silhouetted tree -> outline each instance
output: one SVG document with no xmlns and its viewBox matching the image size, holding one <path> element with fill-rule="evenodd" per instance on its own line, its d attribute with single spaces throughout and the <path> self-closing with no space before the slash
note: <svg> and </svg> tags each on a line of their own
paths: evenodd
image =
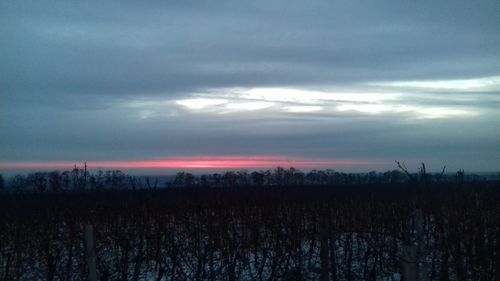
<svg viewBox="0 0 500 281">
<path fill-rule="evenodd" d="M 108 174 L 107 174 L 109 178 L 110 188 L 113 189 L 127 189 L 127 183 L 126 176 L 122 171 L 118 170 L 113 170 Z"/>
<path fill-rule="evenodd" d="M 209 176 L 205 175 L 202 175 L 200 178 L 200 185 L 202 188 L 206 188 L 210 187 L 209 184 L 210 184 L 209 181 Z"/>
<path fill-rule="evenodd" d="M 104 189 L 106 187 L 106 183 L 105 172 L 104 172 L 101 170 L 100 170 L 94 175 L 95 183 L 95 189 L 98 190 Z"/>
<path fill-rule="evenodd" d="M 318 171 L 313 169 L 308 173 L 306 174 L 305 178 L 308 185 L 318 185 L 319 183 L 319 178 Z"/>
<path fill-rule="evenodd" d="M 37 172 L 33 173 L 29 173 L 27 179 L 28 185 L 32 186 L 36 191 L 40 192 L 44 192 L 47 188 L 47 181 L 46 174 L 41 172 Z"/>
<path fill-rule="evenodd" d="M 16 176 L 12 177 L 9 183 L 10 189 L 12 189 L 14 191 L 20 192 L 25 190 L 26 189 L 27 181 L 25 176 L 23 175 L 14 175 Z"/>
<path fill-rule="evenodd" d="M 182 172 L 178 172 L 173 182 L 173 186 L 183 188 L 190 187 L 194 186 L 195 182 L 195 177 L 190 173 Z"/>
<path fill-rule="evenodd" d="M 65 171 L 61 173 L 61 177 L 62 189 L 65 190 L 69 190 L 71 187 L 71 172 L 69 171 Z"/>
<path fill-rule="evenodd" d="M 97 179 L 95 175 L 90 175 L 88 179 L 88 185 L 90 189 L 91 190 L 95 191 L 98 190 L 97 185 Z"/>
<path fill-rule="evenodd" d="M 464 170 L 460 170 L 456 172 L 456 174 L 455 179 L 456 177 L 456 182 L 461 185 L 463 185 L 463 184 L 465 180 L 465 174 Z"/>
<path fill-rule="evenodd" d="M 280 186 L 284 186 L 285 184 L 285 174 L 286 172 L 284 168 L 278 166 L 274 171 L 274 181 L 275 185 Z"/>
<path fill-rule="evenodd" d="M 60 175 L 58 171 L 53 171 L 48 174 L 49 187 L 52 192 L 57 192 L 61 191 L 62 187 L 62 180 Z"/>
<path fill-rule="evenodd" d="M 378 180 L 378 177 L 377 172 L 373 171 L 370 171 L 367 175 L 367 183 L 372 184 L 376 184 Z"/>
<path fill-rule="evenodd" d="M 244 170 L 240 170 L 236 173 L 237 179 L 237 185 L 239 186 L 243 186 L 245 187 L 250 185 L 250 180 L 249 176 L 248 171 Z"/>
<path fill-rule="evenodd" d="M 231 188 L 236 187 L 237 180 L 237 176 L 235 172 L 231 171 L 228 171 L 224 173 L 222 177 L 224 187 L 228 187 Z"/>
<path fill-rule="evenodd" d="M 272 186 L 273 184 L 273 176 L 271 171 L 270 170 L 266 170 L 264 173 L 264 184 L 267 186 Z"/>
<path fill-rule="evenodd" d="M 185 173 L 183 172 L 178 172 L 175 177 L 173 181 L 173 186 L 176 187 L 185 187 Z"/>
<path fill-rule="evenodd" d="M 391 170 L 393 171 L 388 171 L 384 173 L 383 174 L 383 182 L 386 183 L 396 184 L 401 182 L 403 180 L 403 176 L 401 172 L 397 170 Z"/>
<path fill-rule="evenodd" d="M 211 178 L 213 182 L 213 187 L 218 188 L 222 186 L 222 177 L 219 173 L 215 173 L 211 175 Z"/>
<path fill-rule="evenodd" d="M 130 186 L 132 190 L 136 190 L 139 186 L 139 182 L 137 178 L 134 176 L 128 176 L 129 186 Z"/>
<path fill-rule="evenodd" d="M 261 172 L 255 171 L 251 173 L 252 184 L 257 187 L 261 187 L 264 185 L 264 181 L 265 175 L 264 177 L 264 172 L 260 171 Z"/>
<path fill-rule="evenodd" d="M 82 178 L 83 174 L 79 168 L 75 165 L 71 172 L 71 178 L 72 186 L 73 190 L 81 190 L 82 188 Z"/>
<path fill-rule="evenodd" d="M 158 185 L 158 180 L 156 177 L 154 182 L 152 185 L 151 182 L 150 177 L 146 177 L 146 187 L 150 190 L 156 190 Z"/>
<path fill-rule="evenodd" d="M 189 173 L 185 173 L 185 181 L 186 187 L 192 187 L 194 186 L 196 182 L 195 181 L 195 176 L 194 178 L 193 174 Z"/>
<path fill-rule="evenodd" d="M 418 181 L 417 177 L 414 174 L 410 173 L 404 162 L 400 162 L 396 160 L 395 161 L 398 167 L 401 171 L 405 173 L 408 178 L 412 183 L 416 184 Z"/>
</svg>

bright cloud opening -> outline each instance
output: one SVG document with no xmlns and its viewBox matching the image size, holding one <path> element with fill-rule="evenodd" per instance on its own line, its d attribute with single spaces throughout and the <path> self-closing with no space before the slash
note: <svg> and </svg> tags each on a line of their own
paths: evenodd
<svg viewBox="0 0 500 281">
<path fill-rule="evenodd" d="M 225 105 L 225 108 L 229 110 L 242 111 L 248 110 L 252 111 L 255 110 L 259 110 L 271 107 L 276 104 L 273 102 L 257 101 L 255 102 L 240 102 L 236 103 L 232 102 Z"/>
<path fill-rule="evenodd" d="M 337 107 L 338 111 L 354 111 L 363 113 L 374 114 L 381 114 L 379 113 L 390 111 L 394 109 L 393 107 L 387 105 L 379 104 L 344 104 Z"/>
<path fill-rule="evenodd" d="M 201 98 L 197 98 L 195 99 L 186 99 L 177 101 L 176 103 L 185 107 L 192 110 L 198 110 L 220 105 L 227 104 L 229 101 L 225 99 L 219 99 Z"/>
<path fill-rule="evenodd" d="M 460 109 L 449 108 L 439 107 L 432 107 L 428 108 L 416 108 L 415 111 L 420 115 L 420 119 L 444 119 L 456 117 L 468 117 L 477 115 L 477 113 L 471 111 Z"/>
<path fill-rule="evenodd" d="M 500 76 L 496 76 L 492 77 L 487 77 L 474 79 L 454 80 L 421 81 L 412 81 L 392 82 L 388 82 L 374 83 L 374 85 L 386 86 L 390 87 L 409 88 L 421 89 L 434 90 L 445 90 L 468 91 L 483 91 L 500 90 Z"/>
<path fill-rule="evenodd" d="M 173 103 L 193 111 L 198 112 L 229 114 L 235 114 L 248 111 L 258 111 L 287 114 L 306 114 L 320 111 L 325 114 L 336 115 L 349 112 L 361 114 L 376 115 L 405 113 L 405 118 L 422 119 L 469 118 L 479 114 L 473 106 L 459 105 L 454 104 L 446 105 L 446 101 L 453 97 L 440 96 L 441 101 L 445 103 L 441 106 L 430 106 L 416 102 L 412 97 L 417 97 L 421 100 L 427 93 L 403 92 L 388 91 L 391 87 L 402 86 L 434 86 L 449 89 L 456 87 L 472 88 L 487 85 L 496 85 L 497 77 L 487 79 L 465 80 L 454 80 L 446 84 L 442 82 L 395 82 L 382 92 L 378 93 L 367 91 L 363 93 L 361 89 L 351 92 L 325 92 L 285 88 L 224 89 L 216 90 L 205 93 L 193 95 L 193 98 L 178 100 Z M 155 115 L 155 112 L 165 111 L 165 106 L 171 104 L 173 101 L 160 101 L 156 103 L 137 103 L 133 105 L 138 109 L 140 118 L 148 118 Z M 468 103 L 474 102 L 477 96 L 467 96 L 465 100 Z"/>
<path fill-rule="evenodd" d="M 312 104 L 317 103 L 339 101 L 364 102 L 377 102 L 379 101 L 395 99 L 398 95 L 391 93 L 346 93 L 326 92 L 281 88 L 256 88 L 238 93 L 237 92 L 238 97 L 257 100 L 263 100 L 280 102 L 304 104 Z"/>
<path fill-rule="evenodd" d="M 288 112 L 295 113 L 301 113 L 314 112 L 319 111 L 323 109 L 323 107 L 319 106 L 288 106 L 283 108 Z"/>
</svg>

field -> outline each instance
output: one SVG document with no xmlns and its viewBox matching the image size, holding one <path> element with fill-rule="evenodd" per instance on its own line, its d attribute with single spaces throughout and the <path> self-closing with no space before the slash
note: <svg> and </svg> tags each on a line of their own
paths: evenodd
<svg viewBox="0 0 500 281">
<path fill-rule="evenodd" d="M 500 280 L 500 191 L 498 183 L 484 182 L 464 185 L 442 184 L 424 188 L 401 184 L 306 187 L 175 188 L 155 190 L 7 194 L 0 195 L 0 280 L 87 280 L 87 271 L 83 230 L 86 225 L 92 225 L 94 229 L 98 280 L 400 280 L 405 266 L 411 266 L 404 260 L 412 255 L 403 252 L 414 249 L 417 253 L 417 268 L 422 280 Z"/>
</svg>

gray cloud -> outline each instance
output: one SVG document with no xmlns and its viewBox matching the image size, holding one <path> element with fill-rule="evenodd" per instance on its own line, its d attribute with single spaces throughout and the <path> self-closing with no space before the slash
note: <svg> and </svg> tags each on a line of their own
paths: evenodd
<svg viewBox="0 0 500 281">
<path fill-rule="evenodd" d="M 374 86 L 378 83 L 405 81 L 442 81 L 500 76 L 500 32 L 499 1 L 478 2 L 466 1 L 422 1 L 417 2 L 387 1 L 366 2 L 356 1 L 254 1 L 237 3 L 230 1 L 203 2 L 189 1 L 128 2 L 70 1 L 53 2 L 37 1 L 5 1 L 0 4 L 0 127 L 3 136 L 0 141 L 0 159 L 12 161 L 59 160 L 106 160 L 137 159 L 183 155 L 240 155 L 267 154 L 311 157 L 384 159 L 402 158 L 455 163 L 471 159 L 475 161 L 462 164 L 472 169 L 497 169 L 500 156 L 491 150 L 500 142 L 498 84 L 486 90 L 468 91 L 458 88 L 446 91 L 424 88 Z M 415 118 L 416 111 L 385 111 L 379 114 L 368 114 L 354 110 L 338 111 L 339 102 L 320 102 L 315 106 L 330 107 L 317 112 L 301 113 L 286 112 L 281 105 L 251 112 L 240 111 L 223 114 L 219 112 L 192 111 L 175 104 L 178 100 L 207 97 L 233 89 L 282 88 L 326 91 L 369 92 L 375 90 L 390 94 L 401 94 L 397 99 L 380 102 L 382 106 L 466 110 L 474 112 L 474 117 L 453 116 L 443 120 L 420 120 Z M 148 100 L 155 106 L 130 107 Z"/>
</svg>

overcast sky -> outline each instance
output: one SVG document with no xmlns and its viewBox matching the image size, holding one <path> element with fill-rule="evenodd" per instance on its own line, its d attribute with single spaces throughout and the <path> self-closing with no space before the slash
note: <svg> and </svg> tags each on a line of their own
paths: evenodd
<svg viewBox="0 0 500 281">
<path fill-rule="evenodd" d="M 495 171 L 500 169 L 500 1 L 399 1 L 275 1 L 18 1 L 0 1 L 0 169 L 53 166 L 86 161 L 105 167 L 147 167 L 150 160 L 175 170 L 175 163 L 205 161 L 200 165 L 212 165 L 210 161 L 242 161 L 250 159 L 270 165 L 286 163 L 304 168 L 330 167 L 341 170 L 384 170 L 394 168 L 394 159 L 407 162 L 412 169 L 422 160 L 434 171 L 446 164 L 450 170 Z M 181 164 L 178 169 L 188 169 L 190 164 Z M 251 168 L 251 164 L 238 166 L 234 168 Z"/>
</svg>

